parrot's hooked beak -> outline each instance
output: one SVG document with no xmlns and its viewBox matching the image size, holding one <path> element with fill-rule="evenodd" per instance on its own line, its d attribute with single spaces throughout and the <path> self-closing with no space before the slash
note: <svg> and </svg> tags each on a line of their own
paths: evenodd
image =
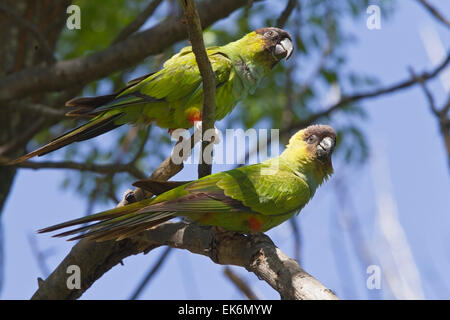
<svg viewBox="0 0 450 320">
<path fill-rule="evenodd" d="M 317 155 L 319 159 L 324 160 L 328 159 L 331 155 L 334 149 L 335 145 L 335 140 L 328 136 L 324 138 L 323 138 L 317 146 Z"/>
<path fill-rule="evenodd" d="M 293 52 L 294 47 L 292 41 L 288 38 L 284 38 L 276 44 L 274 48 L 274 54 L 277 59 L 280 60 L 283 58 L 289 59 Z"/>
<path fill-rule="evenodd" d="M 255 30 L 257 34 L 261 35 L 264 41 L 265 45 L 264 49 L 270 52 L 276 62 L 284 58 L 289 59 L 293 52 L 294 48 L 291 35 L 286 31 L 282 29 L 273 27 L 268 27 Z"/>
</svg>

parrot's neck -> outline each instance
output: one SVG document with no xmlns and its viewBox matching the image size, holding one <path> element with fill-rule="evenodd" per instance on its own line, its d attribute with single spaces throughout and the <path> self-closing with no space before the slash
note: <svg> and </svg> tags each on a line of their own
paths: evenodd
<svg viewBox="0 0 450 320">
<path fill-rule="evenodd" d="M 263 63 L 260 63 L 262 59 L 258 55 L 260 50 L 242 50 L 240 42 L 236 41 L 228 44 L 223 47 L 223 50 L 233 62 L 233 66 L 235 71 L 242 83 L 242 84 L 248 93 L 253 94 L 263 77 L 272 69 Z"/>
<path fill-rule="evenodd" d="M 321 166 L 316 164 L 313 160 L 303 154 L 286 149 L 279 157 L 294 174 L 299 177 L 303 180 L 308 184 L 310 191 L 312 197 L 316 190 L 328 177 L 332 172 L 332 168 L 330 172 L 330 170 L 326 169 Z"/>
<path fill-rule="evenodd" d="M 236 65 L 235 71 L 243 83 L 244 86 L 250 94 L 253 94 L 258 86 L 261 80 L 264 76 L 266 72 L 262 67 L 248 60 L 246 61 L 243 56 L 242 59 Z"/>
</svg>

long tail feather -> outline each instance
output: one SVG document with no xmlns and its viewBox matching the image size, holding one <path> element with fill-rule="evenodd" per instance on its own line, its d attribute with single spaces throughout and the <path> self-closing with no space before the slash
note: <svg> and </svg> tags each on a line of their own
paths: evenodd
<svg viewBox="0 0 450 320">
<path fill-rule="evenodd" d="M 58 224 L 38 230 L 39 233 L 44 233 L 49 232 L 68 227 L 87 223 L 95 221 L 100 221 L 117 217 L 126 215 L 135 211 L 142 207 L 141 203 L 134 203 L 124 206 L 119 207 L 91 215 L 75 219 Z M 144 204 L 150 204 L 153 199 L 146 199 Z"/>
<path fill-rule="evenodd" d="M 132 80 L 128 82 L 126 86 L 121 90 L 115 93 L 107 95 L 92 97 L 81 97 L 72 99 L 66 102 L 66 107 L 72 107 L 77 108 L 66 113 L 66 116 L 77 117 L 85 117 L 90 118 L 94 117 L 99 113 L 96 113 L 96 109 L 103 106 L 111 103 L 124 91 L 146 79 L 150 76 L 156 72 L 152 72 Z"/>
<path fill-rule="evenodd" d="M 188 183 L 192 181 L 162 181 L 151 179 L 142 179 L 144 180 L 139 180 L 133 183 L 133 186 L 135 186 L 143 189 L 150 192 L 155 195 L 158 195 L 175 188 Z"/>
<path fill-rule="evenodd" d="M 55 237 L 63 237 L 73 235 L 77 235 L 67 240 L 75 240 L 83 238 L 88 238 L 92 240 L 100 241 L 112 239 L 122 239 L 136 233 L 157 225 L 173 218 L 173 212 L 150 210 L 147 212 L 142 212 L 138 209 L 148 206 L 153 209 L 151 204 L 154 199 L 147 199 L 145 204 L 141 202 L 119 207 L 93 215 L 72 220 L 42 229 L 37 232 L 42 233 L 49 232 L 77 225 L 88 224 L 52 236 Z"/>
<path fill-rule="evenodd" d="M 160 213 L 158 214 L 147 215 L 146 219 L 139 219 L 134 223 L 130 223 L 130 225 L 117 226 L 113 225 L 108 227 L 107 225 L 100 230 L 94 229 L 88 232 L 69 239 L 69 241 L 85 238 L 92 240 L 98 241 L 113 240 L 121 240 L 158 225 L 169 220 L 173 218 L 172 213 Z"/>
<path fill-rule="evenodd" d="M 75 107 L 77 108 L 66 113 L 66 116 L 79 117 L 94 117 L 95 115 L 90 113 L 97 108 L 114 100 L 117 94 L 111 94 L 109 95 L 100 96 L 94 97 L 87 97 L 75 98 L 70 100 L 66 102 L 66 107 Z"/>
<path fill-rule="evenodd" d="M 86 140 L 97 136 L 121 126 L 114 123 L 116 120 L 123 116 L 123 113 L 119 113 L 105 118 L 97 118 L 56 138 L 46 145 L 21 157 L 8 163 L 10 165 L 18 164 L 35 156 L 41 156 L 53 151 L 57 150 L 74 142 Z"/>
</svg>

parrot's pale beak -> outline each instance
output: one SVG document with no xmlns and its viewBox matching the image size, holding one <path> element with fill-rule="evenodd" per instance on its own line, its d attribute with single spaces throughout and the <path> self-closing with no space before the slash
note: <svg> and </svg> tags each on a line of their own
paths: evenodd
<svg viewBox="0 0 450 320">
<path fill-rule="evenodd" d="M 281 43 L 276 44 L 274 51 L 274 55 L 279 59 L 286 58 L 287 61 L 293 53 L 293 46 L 292 41 L 288 38 L 284 38 L 284 39 L 279 42 Z"/>
<path fill-rule="evenodd" d="M 319 159 L 325 159 L 329 158 L 329 157 L 333 151 L 335 146 L 335 141 L 330 137 L 326 137 L 322 139 L 322 140 L 317 146 L 317 154 Z"/>
</svg>

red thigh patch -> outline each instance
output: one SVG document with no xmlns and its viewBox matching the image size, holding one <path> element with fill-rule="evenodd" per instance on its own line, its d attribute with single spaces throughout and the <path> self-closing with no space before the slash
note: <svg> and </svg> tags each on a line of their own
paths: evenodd
<svg viewBox="0 0 450 320">
<path fill-rule="evenodd" d="M 261 230 L 262 226 L 262 221 L 255 217 L 250 217 L 248 220 L 249 226 L 252 231 L 259 232 Z"/>
</svg>

